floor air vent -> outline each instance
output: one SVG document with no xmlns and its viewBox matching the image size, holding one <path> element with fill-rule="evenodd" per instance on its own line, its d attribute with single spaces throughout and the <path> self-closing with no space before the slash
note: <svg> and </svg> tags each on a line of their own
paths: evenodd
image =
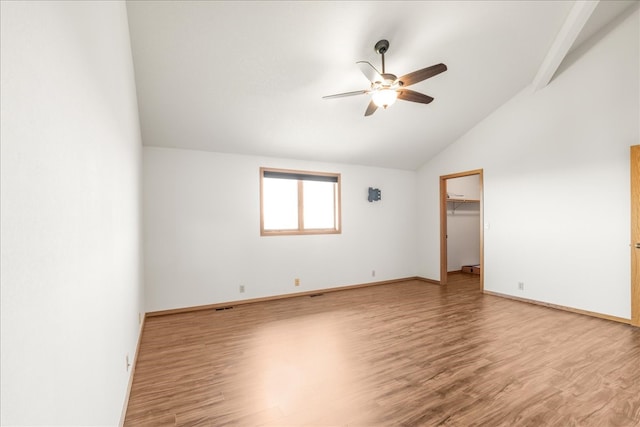
<svg viewBox="0 0 640 427">
<path fill-rule="evenodd" d="M 312 294 L 309 296 L 313 298 L 314 297 L 322 296 L 325 294 L 321 293 L 317 293 L 316 294 Z"/>
<path fill-rule="evenodd" d="M 228 306 L 226 307 L 221 307 L 214 309 L 217 311 L 229 310 L 235 308 L 232 306 Z"/>
</svg>

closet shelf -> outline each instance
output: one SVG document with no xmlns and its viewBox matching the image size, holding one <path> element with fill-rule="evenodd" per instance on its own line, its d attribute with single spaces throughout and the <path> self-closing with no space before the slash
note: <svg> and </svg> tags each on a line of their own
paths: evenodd
<svg viewBox="0 0 640 427">
<path fill-rule="evenodd" d="M 451 207 L 453 212 L 460 206 L 464 204 L 477 203 L 481 201 L 477 199 L 459 199 L 449 198 L 447 199 L 446 199 L 448 204 L 451 203 Z"/>
</svg>

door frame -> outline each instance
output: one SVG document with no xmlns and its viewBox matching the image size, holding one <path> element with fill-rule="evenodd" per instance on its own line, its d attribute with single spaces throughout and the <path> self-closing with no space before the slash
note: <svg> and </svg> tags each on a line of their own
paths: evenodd
<svg viewBox="0 0 640 427">
<path fill-rule="evenodd" d="M 447 188 L 446 182 L 449 179 L 475 175 L 479 175 L 480 195 L 480 279 L 480 292 L 484 291 L 484 241 L 483 198 L 483 169 L 477 169 L 469 171 L 440 176 L 440 285 L 447 285 L 447 276 L 448 272 L 447 263 Z"/>
<path fill-rule="evenodd" d="M 631 265 L 631 325 L 640 327 L 640 248 L 635 246 L 640 243 L 640 145 L 635 145 L 630 147 L 630 162 L 631 212 L 631 231 L 630 235 Z"/>
</svg>

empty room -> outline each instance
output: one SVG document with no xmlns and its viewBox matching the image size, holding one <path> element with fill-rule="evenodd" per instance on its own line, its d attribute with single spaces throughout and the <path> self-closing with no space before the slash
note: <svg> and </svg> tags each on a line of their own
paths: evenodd
<svg viewBox="0 0 640 427">
<path fill-rule="evenodd" d="M 0 425 L 17 426 L 640 426 L 640 1 L 18 1 L 0 0 L 0 316 Z"/>
</svg>

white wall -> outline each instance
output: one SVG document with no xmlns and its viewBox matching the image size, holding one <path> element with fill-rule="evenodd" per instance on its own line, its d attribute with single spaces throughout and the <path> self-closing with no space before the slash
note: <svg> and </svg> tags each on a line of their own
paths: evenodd
<svg viewBox="0 0 640 427">
<path fill-rule="evenodd" d="M 484 168 L 484 221 L 491 227 L 485 230 L 485 289 L 493 291 L 626 318 L 630 318 L 630 265 L 629 242 L 630 212 L 629 176 L 629 146 L 639 143 L 639 16 L 637 7 L 616 25 L 599 34 L 571 55 L 547 87 L 533 94 L 528 87 L 464 135 L 458 141 L 419 170 L 420 249 L 419 274 L 432 279 L 439 279 L 439 261 L 438 176 L 473 169 Z M 525 291 L 517 291 L 518 281 L 525 282 Z"/>
<path fill-rule="evenodd" d="M 1 9 L 1 305 L 1 425 L 118 425 L 129 378 L 125 365 L 126 352 L 133 356 L 138 335 L 138 313 L 142 308 L 140 236 L 140 190 L 141 148 L 133 72 L 125 5 L 121 2 L 1 2 Z"/>
<path fill-rule="evenodd" d="M 476 265 L 480 263 L 480 202 L 475 203 L 455 204 L 448 203 L 447 210 L 447 265 L 448 271 L 459 271 L 464 265 Z M 453 198 L 472 200 L 480 200 L 481 191 L 479 174 L 446 179 L 446 191 Z"/>
<path fill-rule="evenodd" d="M 345 165 L 319 163 L 172 149 L 144 147 L 144 202 L 146 305 L 148 311 L 194 306 L 414 276 L 416 261 L 416 172 Z M 259 166 L 342 173 L 342 235 L 260 236 Z M 382 189 L 382 200 L 371 203 L 367 201 L 368 186 Z M 295 277 L 301 278 L 301 286 L 294 287 Z M 239 293 L 239 285 L 245 285 L 245 293 Z"/>
</svg>

